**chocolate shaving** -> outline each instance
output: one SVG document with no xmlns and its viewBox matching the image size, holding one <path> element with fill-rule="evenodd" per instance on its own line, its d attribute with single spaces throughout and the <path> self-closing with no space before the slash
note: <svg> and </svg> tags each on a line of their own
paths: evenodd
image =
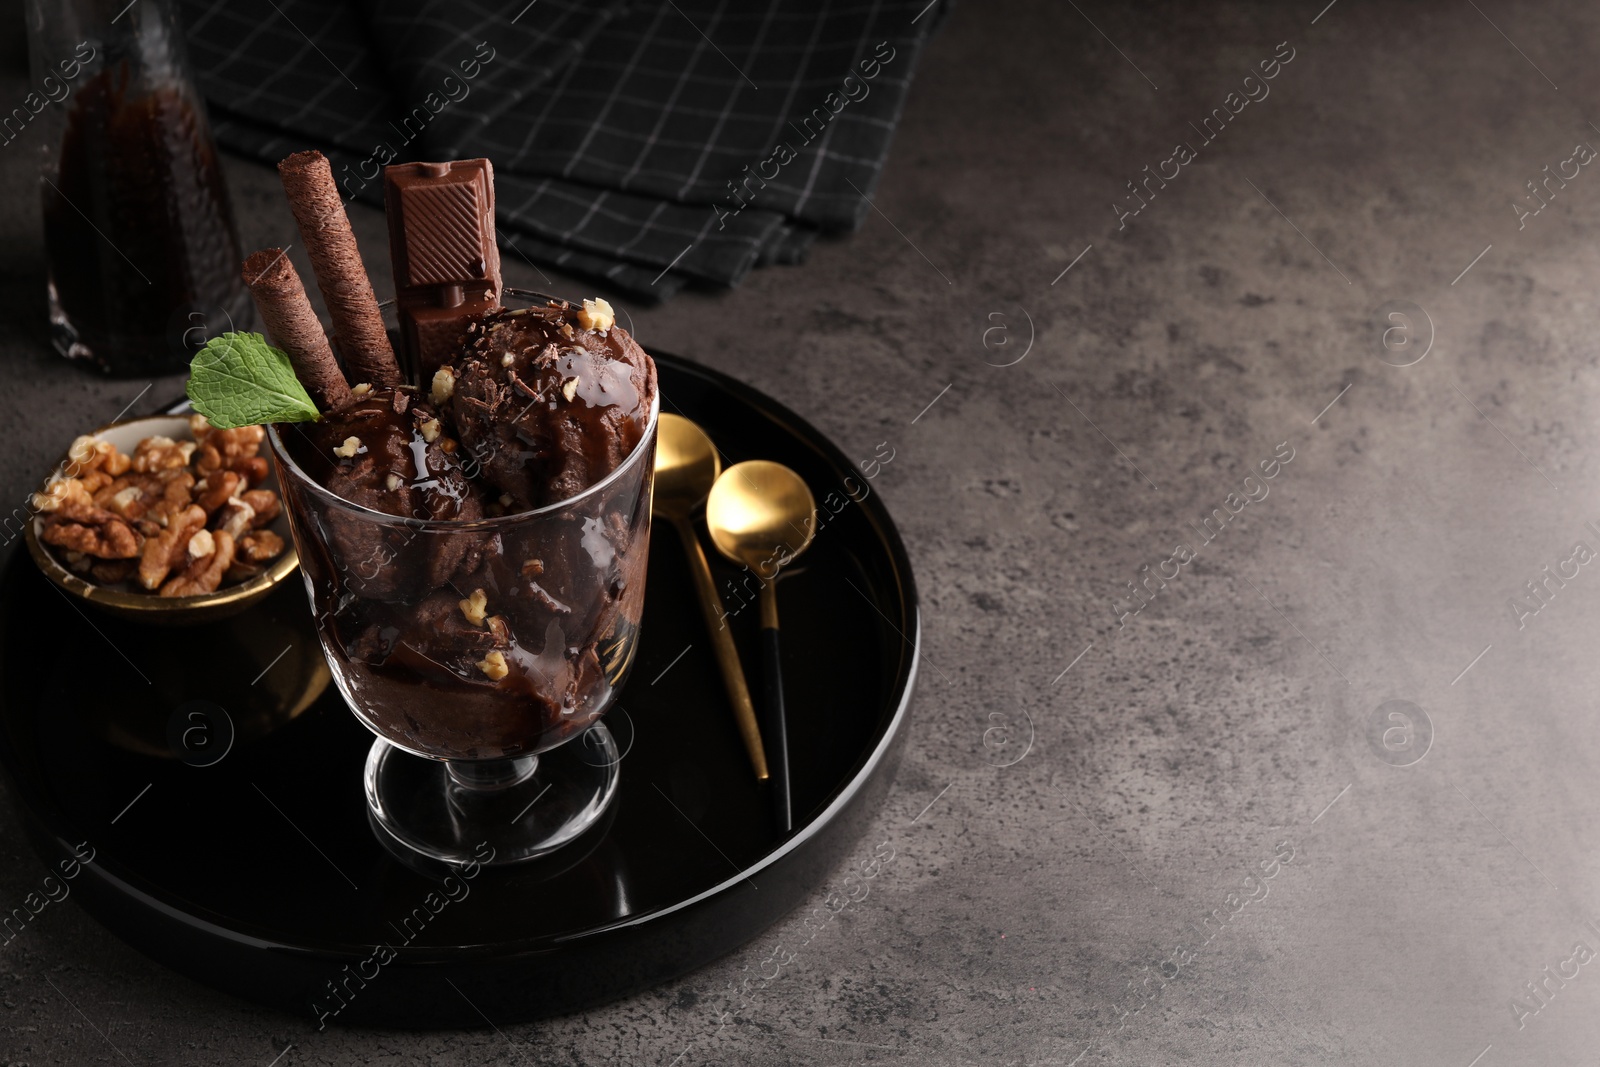
<svg viewBox="0 0 1600 1067">
<path fill-rule="evenodd" d="M 350 403 L 352 395 L 296 270 L 282 249 L 271 248 L 255 252 L 244 261 L 242 273 L 266 328 L 270 340 L 288 353 L 297 377 L 319 409 L 324 412 L 338 409 Z"/>
<path fill-rule="evenodd" d="M 353 379 L 376 387 L 398 385 L 403 379 L 326 156 L 313 150 L 291 154 L 279 163 L 279 172 L 320 290 L 329 310 L 340 351 Z"/>
</svg>

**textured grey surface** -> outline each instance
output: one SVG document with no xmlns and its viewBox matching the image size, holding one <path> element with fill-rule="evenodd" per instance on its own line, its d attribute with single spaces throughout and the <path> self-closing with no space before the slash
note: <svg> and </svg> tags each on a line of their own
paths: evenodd
<svg viewBox="0 0 1600 1067">
<path fill-rule="evenodd" d="M 688 296 L 635 316 L 640 338 L 732 372 L 794 407 L 863 459 L 887 439 L 897 455 L 877 481 L 907 540 L 925 599 L 926 656 L 903 772 L 869 839 L 896 849 L 868 895 L 803 944 L 798 915 L 736 955 L 656 991 L 556 1022 L 464 1033 L 314 1032 L 307 1021 L 238 1003 L 170 974 L 115 941 L 72 904 L 53 907 L 0 953 L 0 1062 L 268 1065 L 365 1063 L 1134 1064 L 1159 1063 L 1590 1064 L 1600 1055 L 1600 969 L 1589 965 L 1536 1001 L 1524 986 L 1600 940 L 1600 861 L 1596 857 L 1600 577 L 1585 565 L 1521 631 L 1507 601 L 1581 542 L 1600 550 L 1600 474 L 1592 288 L 1600 272 L 1600 176 L 1587 166 L 1522 230 L 1510 203 L 1582 141 L 1598 144 L 1600 11 L 1570 3 L 1337 0 L 1270 4 L 1060 5 L 967 3 L 929 50 L 870 222 L 853 240 L 822 244 L 804 268 L 761 270 L 738 292 Z M 26 145 L 0 148 L 0 348 L 6 361 L 4 500 L 15 500 L 79 427 L 117 413 L 145 384 L 94 382 L 45 354 L 38 218 Z M 1297 53 L 1270 86 L 1120 233 L 1111 203 L 1143 166 L 1158 161 L 1285 39 Z M 238 163 L 229 172 L 249 244 L 284 241 L 291 224 L 270 171 Z M 1420 303 L 1437 334 L 1424 360 L 1388 367 L 1369 313 L 1389 299 Z M 1295 457 L 1208 546 L 1191 529 L 1283 442 Z M 1431 748 L 1409 767 L 1380 760 L 1387 700 L 1414 701 L 1431 725 Z M 0 906 L 13 907 L 43 876 L 9 808 L 0 820 Z M 1119 629 L 1112 599 L 1187 541 L 1199 553 L 1149 606 Z M 1422 753 L 1420 731 L 1389 734 L 1397 763 Z M 774 942 L 796 956 L 774 979 L 757 978 Z M 357 232 L 376 248 L 381 220 L 361 210 Z M 15 72 L 0 83 L 4 102 L 24 92 Z M 508 278 L 541 281 L 509 254 Z"/>
</svg>

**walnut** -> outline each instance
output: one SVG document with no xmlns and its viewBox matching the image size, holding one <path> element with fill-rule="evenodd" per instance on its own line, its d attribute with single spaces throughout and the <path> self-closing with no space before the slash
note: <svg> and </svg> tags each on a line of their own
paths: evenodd
<svg viewBox="0 0 1600 1067">
<path fill-rule="evenodd" d="M 286 546 L 282 537 L 271 530 L 259 529 L 245 534 L 235 540 L 235 555 L 236 563 L 241 560 L 251 563 L 263 563 L 277 557 L 282 554 Z"/>
<path fill-rule="evenodd" d="M 206 477 L 211 473 L 222 468 L 223 460 L 220 450 L 214 445 L 208 442 L 202 442 L 198 447 L 194 459 L 194 469 L 202 477 Z"/>
<path fill-rule="evenodd" d="M 183 562 L 190 538 L 206 525 L 206 512 L 198 506 L 190 505 L 180 513 L 174 514 L 162 532 L 145 540 L 139 568 L 139 581 L 144 588 L 154 590 L 162 585 L 172 568 Z"/>
<path fill-rule="evenodd" d="M 207 442 L 218 449 L 224 461 L 229 461 L 256 456 L 265 437 L 265 428 L 259 424 L 215 431 L 208 436 Z"/>
<path fill-rule="evenodd" d="M 441 433 L 441 425 L 438 419 L 430 418 L 420 424 L 419 429 L 424 441 L 431 444 L 438 440 Z"/>
<path fill-rule="evenodd" d="M 190 560 L 202 559 L 211 555 L 215 550 L 215 538 L 211 531 L 202 529 L 193 534 L 189 540 L 187 547 L 187 555 Z"/>
<path fill-rule="evenodd" d="M 134 520 L 142 517 L 147 508 L 146 495 L 143 489 L 136 485 L 129 485 L 111 494 L 104 507 L 125 519 Z"/>
<path fill-rule="evenodd" d="M 255 513 L 254 508 L 242 499 L 230 498 L 217 513 L 218 519 L 217 528 L 227 533 L 236 540 L 252 529 Z"/>
<path fill-rule="evenodd" d="M 472 594 L 466 599 L 459 601 L 459 607 L 466 619 L 475 626 L 483 626 L 486 615 L 486 595 L 483 589 L 478 588 L 473 590 Z"/>
<path fill-rule="evenodd" d="M 475 664 L 491 681 L 498 681 L 504 679 L 509 673 L 509 668 L 502 652 L 495 650 L 487 653 L 484 659 Z"/>
<path fill-rule="evenodd" d="M 142 473 L 186 467 L 197 446 L 193 441 L 178 442 L 169 437 L 154 435 L 139 442 L 132 459 L 132 470 Z"/>
<path fill-rule="evenodd" d="M 75 503 L 64 503 L 47 515 L 40 537 L 46 543 L 101 559 L 126 559 L 140 555 L 140 538 L 131 525 L 124 519 L 107 510 Z"/>
<path fill-rule="evenodd" d="M 226 531 L 217 531 L 213 536 L 213 551 L 208 555 L 191 561 L 182 573 L 170 579 L 160 586 L 159 595 L 165 597 L 193 596 L 213 592 L 220 586 L 222 578 L 233 562 L 234 552 L 233 538 Z"/>
<path fill-rule="evenodd" d="M 371 392 L 372 388 L 371 383 L 359 383 L 351 387 L 351 395 L 357 399 L 365 397 Z"/>
<path fill-rule="evenodd" d="M 578 325 L 584 329 L 602 331 L 609 330 L 615 323 L 615 316 L 613 308 L 606 300 L 597 298 L 592 300 L 584 299 L 583 306 L 576 314 Z"/>
<path fill-rule="evenodd" d="M 207 417 L 198 413 L 192 413 L 189 417 L 189 425 L 191 434 L 197 443 L 203 444 L 213 429 Z"/>
<path fill-rule="evenodd" d="M 561 389 L 563 395 L 569 402 L 573 400 L 576 394 L 579 383 L 579 379 L 575 377 L 564 379 Z"/>
<path fill-rule="evenodd" d="M 494 640 L 497 645 L 509 646 L 511 642 L 511 636 L 508 623 L 502 616 L 490 616 L 484 622 L 493 636 Z"/>
<path fill-rule="evenodd" d="M 243 479 L 234 471 L 222 470 L 207 476 L 205 484 L 196 501 L 201 508 L 209 514 L 221 507 L 240 490 Z"/>
<path fill-rule="evenodd" d="M 81 506 L 95 506 L 93 498 L 79 479 L 59 477 L 53 477 L 47 484 L 43 492 L 34 494 L 32 501 L 35 510 L 46 513 L 53 512 L 64 504 L 71 503 Z"/>
<path fill-rule="evenodd" d="M 275 520 L 281 512 L 281 503 L 277 494 L 273 490 L 259 489 L 251 489 L 240 494 L 240 498 L 254 510 L 255 514 L 252 525 L 257 529 L 266 526 Z"/>
<path fill-rule="evenodd" d="M 342 444 L 333 448 L 334 455 L 346 458 L 354 457 L 362 448 L 362 444 L 359 438 L 355 436 L 348 436 Z"/>
<path fill-rule="evenodd" d="M 159 487 L 160 498 L 148 506 L 145 517 L 164 527 L 169 525 L 172 517 L 183 513 L 193 502 L 193 489 L 196 483 L 194 477 L 187 471 L 165 472 L 172 476 L 154 483 Z"/>
<path fill-rule="evenodd" d="M 113 477 L 103 469 L 97 469 L 83 473 L 78 480 L 81 481 L 86 491 L 92 494 L 112 483 Z"/>
<path fill-rule="evenodd" d="M 431 381 L 430 388 L 430 399 L 436 405 L 441 405 L 453 396 L 456 379 L 454 369 L 448 366 L 443 366 L 436 371 Z"/>
<path fill-rule="evenodd" d="M 267 458 L 262 456 L 249 456 L 226 461 L 226 468 L 239 474 L 247 480 L 249 485 L 253 487 L 258 486 L 264 482 L 270 472 L 270 464 Z"/>
</svg>

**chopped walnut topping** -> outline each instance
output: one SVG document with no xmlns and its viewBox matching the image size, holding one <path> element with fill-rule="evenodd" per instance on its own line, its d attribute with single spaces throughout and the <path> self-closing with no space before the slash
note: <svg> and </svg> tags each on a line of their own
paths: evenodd
<svg viewBox="0 0 1600 1067">
<path fill-rule="evenodd" d="M 359 438 L 355 436 L 348 436 L 340 446 L 336 446 L 333 451 L 336 456 L 347 458 L 353 457 L 362 449 L 362 444 Z"/>
<path fill-rule="evenodd" d="M 441 425 L 438 419 L 434 418 L 430 418 L 422 423 L 419 428 L 421 434 L 425 442 L 430 443 L 434 442 L 439 438 L 441 431 Z"/>
<path fill-rule="evenodd" d="M 359 383 L 351 388 L 351 393 L 353 397 L 360 398 L 367 396 L 371 392 L 372 388 L 371 383 Z"/>
<path fill-rule="evenodd" d="M 509 367 L 513 365 L 515 361 L 515 353 L 511 352 L 505 352 L 501 358 L 501 363 L 503 367 Z"/>
<path fill-rule="evenodd" d="M 459 601 L 459 607 L 466 619 L 475 626 L 483 626 L 486 615 L 487 599 L 483 589 L 477 587 L 468 598 Z"/>
<path fill-rule="evenodd" d="M 574 400 L 579 384 L 579 379 L 575 377 L 564 379 L 561 389 L 563 395 L 569 402 Z"/>
<path fill-rule="evenodd" d="M 615 316 L 613 308 L 605 299 L 584 299 L 582 308 L 577 313 L 578 325 L 587 330 L 606 331 L 615 324 Z"/>
<path fill-rule="evenodd" d="M 435 405 L 442 404 L 453 396 L 456 380 L 453 368 L 446 366 L 438 368 L 432 379 L 430 389 L 430 398 Z"/>
<path fill-rule="evenodd" d="M 479 670 L 483 672 L 485 676 L 494 681 L 503 680 L 509 673 L 509 668 L 502 652 L 495 650 L 487 653 L 482 661 L 475 663 Z"/>
<path fill-rule="evenodd" d="M 386 480 L 386 486 L 391 491 L 395 491 L 401 488 L 405 481 L 398 475 L 394 473 L 388 473 Z"/>
</svg>

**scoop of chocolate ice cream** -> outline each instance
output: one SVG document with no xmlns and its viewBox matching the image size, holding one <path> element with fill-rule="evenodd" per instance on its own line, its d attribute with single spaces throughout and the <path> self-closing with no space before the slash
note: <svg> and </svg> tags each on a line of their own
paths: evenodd
<svg viewBox="0 0 1600 1067">
<path fill-rule="evenodd" d="M 454 426 L 467 453 L 466 467 L 505 496 L 507 508 L 531 509 L 568 499 L 609 475 L 628 457 L 645 433 L 657 386 L 654 362 L 623 328 L 591 312 L 563 303 L 491 314 L 470 331 L 463 352 L 453 365 L 443 368 L 430 385 L 447 421 Z"/>
<path fill-rule="evenodd" d="M 483 518 L 483 496 L 462 468 L 460 449 L 430 406 L 416 401 L 410 388 L 376 388 L 314 423 L 294 427 L 286 440 L 298 463 L 333 494 L 350 503 L 401 518 L 428 520 L 473 520 Z M 481 544 L 484 538 L 431 536 L 425 569 L 400 561 L 401 547 L 420 534 L 402 524 L 385 525 L 335 511 L 328 514 L 329 542 L 356 593 L 381 600 L 403 599 L 443 584 Z M 406 561 L 414 561 L 418 553 L 405 552 Z"/>
</svg>

